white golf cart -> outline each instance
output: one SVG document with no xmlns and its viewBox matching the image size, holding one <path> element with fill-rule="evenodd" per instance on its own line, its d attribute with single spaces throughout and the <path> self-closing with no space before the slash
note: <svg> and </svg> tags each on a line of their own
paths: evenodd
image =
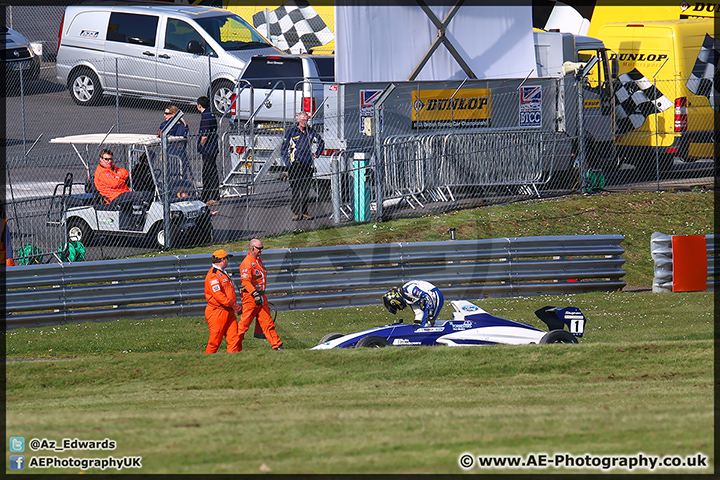
<svg viewBox="0 0 720 480">
<path fill-rule="evenodd" d="M 166 173 L 162 166 L 161 139 L 155 135 L 125 134 L 88 134 L 54 138 L 49 143 L 70 144 L 80 158 L 87 172 L 87 180 L 82 183 L 73 183 L 71 173 L 66 177 L 65 182 L 56 186 L 47 221 L 48 225 L 67 226 L 68 241 L 78 240 L 86 245 L 96 236 L 147 237 L 160 249 L 166 246 L 163 202 L 164 178 L 166 174 L 169 196 L 171 233 L 170 246 L 210 244 L 212 237 L 212 227 L 209 210 L 206 204 L 198 199 L 186 159 L 177 154 L 177 141 L 185 141 L 180 137 L 168 137 L 168 163 Z M 123 152 L 127 154 L 127 168 L 130 173 L 128 185 L 133 191 L 148 191 L 149 202 L 123 209 L 107 203 L 94 187 L 94 171 L 99 160 L 98 153 L 103 148 L 109 148 L 114 151 L 116 160 L 120 160 Z M 76 145 L 85 145 L 86 162 Z M 85 192 L 73 194 L 73 186 Z"/>
</svg>

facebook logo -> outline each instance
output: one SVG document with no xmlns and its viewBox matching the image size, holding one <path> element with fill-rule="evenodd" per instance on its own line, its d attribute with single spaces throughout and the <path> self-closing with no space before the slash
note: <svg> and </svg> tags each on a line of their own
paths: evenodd
<svg viewBox="0 0 720 480">
<path fill-rule="evenodd" d="M 25 463 L 24 456 L 25 455 L 11 455 L 10 458 L 10 469 L 13 470 L 24 470 Z"/>
<path fill-rule="evenodd" d="M 25 446 L 25 442 L 24 437 L 10 437 L 10 451 L 13 452 L 24 452 Z"/>
</svg>

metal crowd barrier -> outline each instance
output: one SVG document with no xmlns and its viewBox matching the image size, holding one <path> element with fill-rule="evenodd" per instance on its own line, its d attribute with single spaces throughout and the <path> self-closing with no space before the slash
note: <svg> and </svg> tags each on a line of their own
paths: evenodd
<svg viewBox="0 0 720 480">
<path fill-rule="evenodd" d="M 553 171 L 556 142 L 562 140 L 553 132 L 511 130 L 476 133 L 451 133 L 389 136 L 385 139 L 383 146 L 386 163 L 384 194 L 385 198 L 429 196 L 433 199 L 445 200 L 452 197 L 451 187 L 476 186 L 480 187 L 503 186 L 526 186 L 538 196 L 537 185 L 548 183 Z"/>
<path fill-rule="evenodd" d="M 265 250 L 262 256 L 268 272 L 268 297 L 277 310 L 302 310 L 379 304 L 381 296 L 387 289 L 413 279 L 426 280 L 440 287 L 446 299 L 478 299 L 489 296 L 521 296 L 619 290 L 625 285 L 621 242 L 625 239 L 620 235 L 580 235 L 507 238 L 459 241 L 399 243 Z M 6 301 L 4 312 L 6 329 L 52 325 L 65 323 L 159 316 L 202 316 L 206 304 L 204 298 L 204 278 L 210 266 L 210 254 L 196 254 L 149 258 L 22 266 L 6 268 Z M 236 252 L 228 271 L 235 274 L 236 289 L 239 284 L 237 268 L 246 252 Z"/>
</svg>

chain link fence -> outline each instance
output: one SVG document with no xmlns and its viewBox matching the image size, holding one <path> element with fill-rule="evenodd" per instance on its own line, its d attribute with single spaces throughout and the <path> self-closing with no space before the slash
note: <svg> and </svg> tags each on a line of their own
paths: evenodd
<svg viewBox="0 0 720 480">
<path fill-rule="evenodd" d="M 195 55 L 161 80 L 157 65 L 138 68 L 122 59 L 86 59 L 73 69 L 63 69 L 45 60 L 38 79 L 20 78 L 6 89 L 5 200 L 3 208 L 11 234 L 16 264 L 66 261 L 81 233 L 85 259 L 117 258 L 167 247 L 203 245 L 351 223 L 404 217 L 409 215 L 573 193 L 614 189 L 643 188 L 655 190 L 710 184 L 714 181 L 714 110 L 704 92 L 691 93 L 688 78 L 653 83 L 656 94 L 616 80 L 614 97 L 596 102 L 588 100 L 592 87 L 573 78 L 453 82 L 434 88 L 420 82 L 398 82 L 378 109 L 374 106 L 389 85 L 339 85 L 312 79 L 312 101 L 308 101 L 306 79 L 278 87 L 273 93 L 243 81 L 237 86 L 222 78 L 208 56 Z M 309 198 L 307 216 L 293 220 L 293 195 L 281 149 L 285 133 L 295 124 L 294 115 L 303 109 L 312 110 L 310 124 L 324 140 L 324 149 L 315 151 L 315 173 L 297 181 Z M 133 211 L 111 210 L 86 181 L 94 175 L 102 148 L 114 150 L 116 165 L 130 171 L 129 185 L 149 179 L 154 201 Z M 203 156 L 197 151 L 200 117 L 195 100 L 203 94 L 211 98 L 218 123 L 219 152 L 216 161 L 220 193 L 219 206 L 203 202 Z M 159 139 L 153 144 L 112 143 L 115 134 L 157 136 L 165 107 L 177 105 L 190 132 L 180 146 L 163 148 Z M 51 143 L 51 139 L 84 134 L 110 134 L 104 142 Z M 522 89 L 540 86 L 542 102 L 521 106 Z M 601 119 L 613 119 L 609 140 L 593 136 Z M 234 116 L 227 108 L 234 92 L 239 95 Z M 148 161 L 150 173 L 133 173 L 133 168 Z M 523 120 L 521 112 L 539 114 L 538 122 Z M 171 230 L 164 234 L 165 216 L 170 214 Z"/>
</svg>

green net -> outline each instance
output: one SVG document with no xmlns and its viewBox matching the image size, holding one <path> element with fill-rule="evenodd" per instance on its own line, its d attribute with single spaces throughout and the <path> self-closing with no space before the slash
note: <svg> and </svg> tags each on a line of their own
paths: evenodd
<svg viewBox="0 0 720 480">
<path fill-rule="evenodd" d="M 79 241 L 72 241 L 67 244 L 61 245 L 58 249 L 59 256 L 60 260 L 64 262 L 68 262 L 83 261 L 85 258 L 85 248 L 83 244 Z"/>
<path fill-rule="evenodd" d="M 589 169 L 586 175 L 588 193 L 594 193 L 600 191 L 604 189 L 606 183 L 606 179 L 602 171 L 598 169 Z"/>
<path fill-rule="evenodd" d="M 33 245 L 29 244 L 25 244 L 17 251 L 16 258 L 16 263 L 21 265 L 42 264 L 42 259 L 41 250 Z"/>
</svg>

